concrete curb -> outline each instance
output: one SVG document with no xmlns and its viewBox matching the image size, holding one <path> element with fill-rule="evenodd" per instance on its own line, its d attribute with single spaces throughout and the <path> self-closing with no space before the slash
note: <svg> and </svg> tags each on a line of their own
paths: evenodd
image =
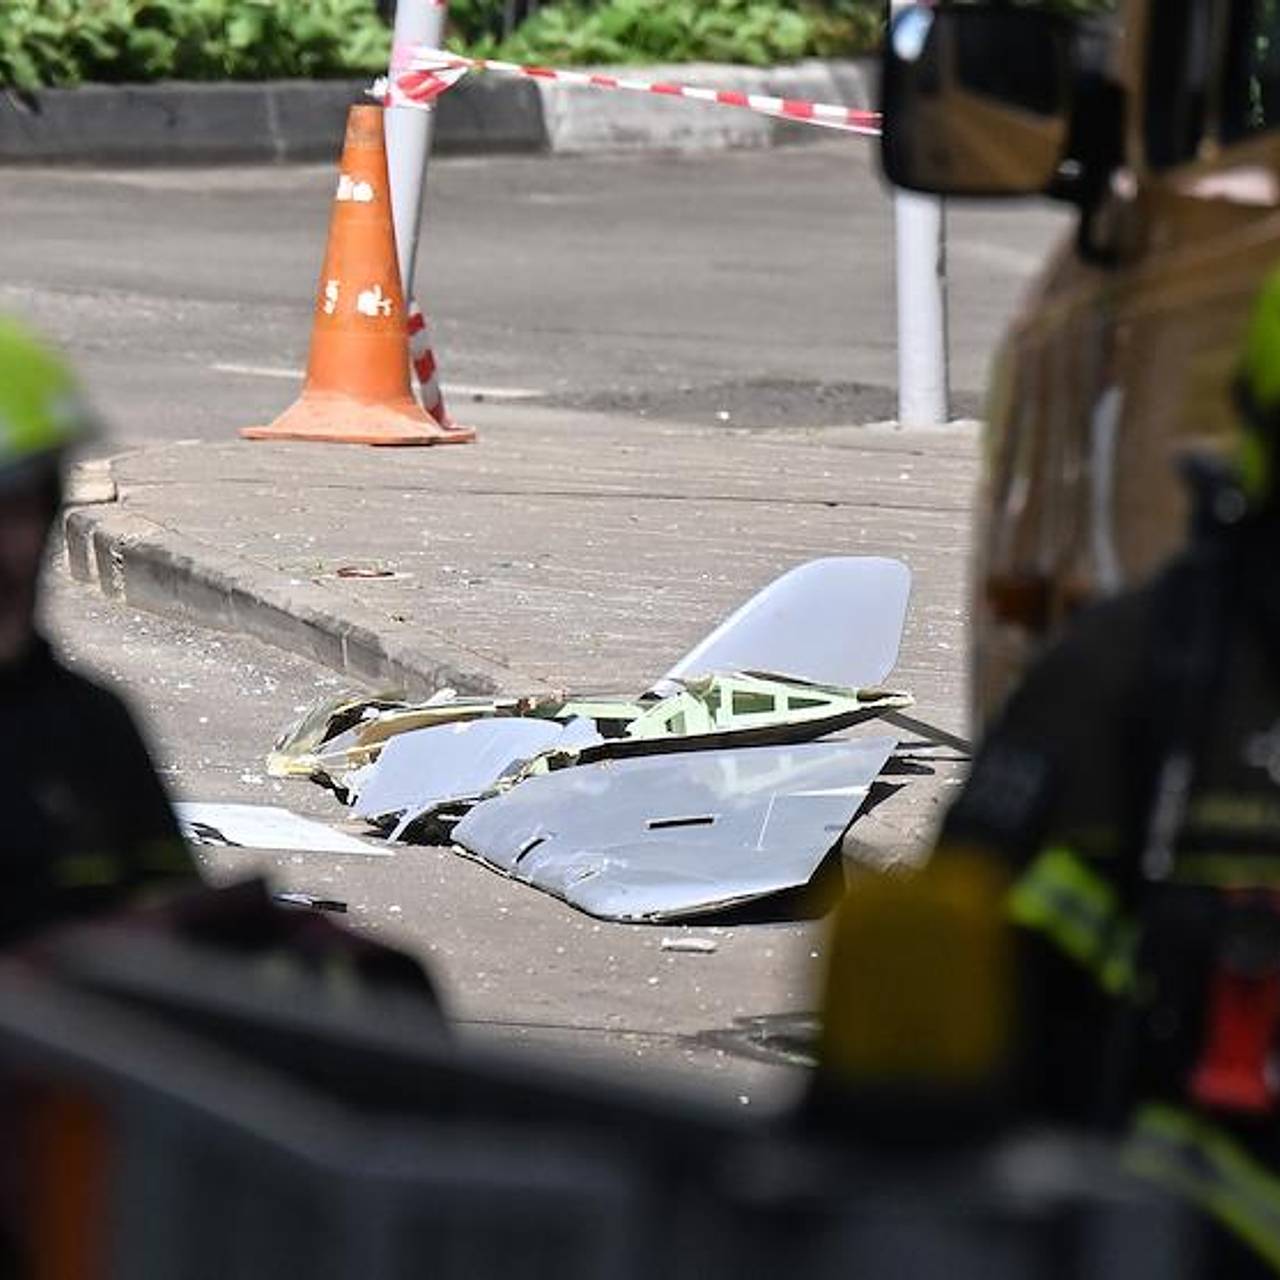
<svg viewBox="0 0 1280 1280">
<path fill-rule="evenodd" d="M 468 694 L 491 694 L 511 685 L 511 673 L 475 654 L 459 664 L 456 655 L 405 643 L 363 623 L 348 605 L 318 583 L 297 580 L 222 551 L 110 504 L 69 509 L 63 523 L 67 561 L 73 579 L 97 586 L 105 596 L 136 608 L 180 619 L 217 630 L 245 634 L 344 673 L 365 684 L 426 694 L 446 685 Z"/>
<path fill-rule="evenodd" d="M 747 111 L 643 94 L 581 90 L 553 83 L 538 82 L 547 134 L 547 149 L 555 153 L 574 154 L 614 151 L 696 151 L 775 146 L 830 137 L 830 132 L 812 126 L 784 122 Z M 719 64 L 664 65 L 627 71 L 639 79 L 693 84 L 709 88 L 871 108 L 877 97 L 877 64 L 870 59 L 833 62 L 811 60 L 791 66 L 761 69 Z"/>
<path fill-rule="evenodd" d="M 126 86 L 89 85 L 74 89 L 50 89 L 27 95 L 0 95 L 0 164 L 37 163 L 116 165 L 287 163 L 334 159 L 342 137 L 349 106 L 369 100 L 365 94 L 371 79 L 333 81 L 194 84 L 184 83 Z M 478 78 L 461 84 L 440 103 L 438 135 L 440 150 L 468 153 L 538 151 L 547 147 L 540 100 L 535 83 L 485 81 Z"/>
<path fill-rule="evenodd" d="M 333 159 L 349 105 L 365 100 L 368 79 L 339 81 L 89 86 L 0 95 L 0 164 L 164 165 L 169 164 L 290 163 Z M 625 150 L 687 151 L 771 146 L 826 137 L 825 130 L 784 123 L 744 111 L 645 95 L 601 92 L 493 75 L 470 77 L 440 100 L 435 143 L 441 154 L 542 152 L 572 154 Z M 815 61 L 769 69 L 703 64 L 634 69 L 640 79 L 678 79 L 711 87 L 870 107 L 876 98 L 876 66 L 873 58 L 844 61 Z"/>
</svg>

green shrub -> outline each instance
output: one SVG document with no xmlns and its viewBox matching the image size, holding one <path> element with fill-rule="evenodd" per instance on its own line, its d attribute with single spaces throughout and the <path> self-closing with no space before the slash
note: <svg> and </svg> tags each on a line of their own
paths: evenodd
<svg viewBox="0 0 1280 1280">
<path fill-rule="evenodd" d="M 505 0 L 449 0 L 449 25 L 453 46 L 466 48 L 486 39 L 500 39 L 503 33 L 506 8 Z"/>
<path fill-rule="evenodd" d="M 378 0 L 0 0 L 0 84 L 25 88 L 96 81 L 209 80 L 376 74 L 385 68 L 390 47 L 390 29 L 378 15 Z M 703 60 L 767 64 L 811 56 L 838 56 L 868 51 L 878 44 L 883 28 L 883 0 L 544 0 L 514 34 L 503 37 L 507 0 L 450 0 L 450 45 L 462 52 L 557 64 Z M 1085 5 L 1094 0 L 1058 0 L 1066 5 Z"/>
<path fill-rule="evenodd" d="M 147 81 L 165 78 L 200 80 L 335 76 L 374 73 L 386 67 L 391 34 L 378 17 L 373 0 L 0 0 L 0 83 L 26 89 L 44 85 L 72 85 L 88 80 L 104 82 Z"/>
<path fill-rule="evenodd" d="M 536 11 L 512 37 L 500 42 L 493 33 L 472 35 L 474 51 L 516 60 L 558 64 L 625 63 L 704 60 L 765 65 L 811 56 L 832 56 L 866 51 L 878 43 L 883 24 L 882 6 L 863 0 L 801 0 L 798 4 L 783 0 L 562 0 Z M 480 0 L 473 0 L 466 13 L 478 18 Z"/>
</svg>

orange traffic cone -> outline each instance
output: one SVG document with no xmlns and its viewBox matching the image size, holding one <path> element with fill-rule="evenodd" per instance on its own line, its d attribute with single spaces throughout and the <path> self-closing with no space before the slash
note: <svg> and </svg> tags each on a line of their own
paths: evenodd
<svg viewBox="0 0 1280 1280">
<path fill-rule="evenodd" d="M 405 446 L 468 442 L 476 438 L 473 429 L 443 426 L 414 400 L 409 380 L 408 318 L 400 285 L 390 203 L 382 107 L 361 104 L 350 110 L 324 268 L 319 283 L 306 381 L 300 398 L 269 426 L 245 428 L 240 434 L 251 439 L 283 439 Z"/>
</svg>

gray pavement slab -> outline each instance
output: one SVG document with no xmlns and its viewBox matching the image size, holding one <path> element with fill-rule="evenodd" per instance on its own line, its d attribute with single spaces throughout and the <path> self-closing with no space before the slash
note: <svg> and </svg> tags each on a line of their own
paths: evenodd
<svg viewBox="0 0 1280 1280">
<path fill-rule="evenodd" d="M 485 405 L 472 415 L 483 434 L 476 445 L 408 452 L 337 446 L 242 442 L 157 446 L 125 455 L 113 467 L 121 503 L 85 508 L 73 519 L 73 548 L 97 520 L 145 522 L 151 539 L 123 536 L 104 585 L 140 602 L 220 623 L 223 598 L 260 589 L 299 596 L 318 612 L 368 630 L 412 669 L 418 652 L 420 689 L 443 678 L 430 658 L 455 666 L 454 679 L 473 689 L 640 692 L 749 595 L 797 563 L 835 553 L 902 557 L 913 571 L 914 589 L 900 664 L 890 680 L 914 690 L 923 714 L 957 733 L 965 731 L 963 585 L 977 431 L 971 424 L 929 433 L 870 427 L 746 431 L 518 406 Z M 186 559 L 218 564 L 223 574 L 205 603 L 163 580 L 144 599 L 130 583 L 130 558 L 177 538 Z M 343 577 L 350 569 L 387 577 Z"/>
</svg>

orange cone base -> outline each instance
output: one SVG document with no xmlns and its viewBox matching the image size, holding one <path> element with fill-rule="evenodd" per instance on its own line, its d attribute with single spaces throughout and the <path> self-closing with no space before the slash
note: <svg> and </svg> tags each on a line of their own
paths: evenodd
<svg viewBox="0 0 1280 1280">
<path fill-rule="evenodd" d="M 243 428 L 239 434 L 246 439 L 330 442 L 402 447 L 468 443 L 476 440 L 475 430 L 465 427 L 444 428 L 411 400 L 390 404 L 369 404 L 338 393 L 304 392 L 298 401 L 268 426 Z"/>
</svg>

